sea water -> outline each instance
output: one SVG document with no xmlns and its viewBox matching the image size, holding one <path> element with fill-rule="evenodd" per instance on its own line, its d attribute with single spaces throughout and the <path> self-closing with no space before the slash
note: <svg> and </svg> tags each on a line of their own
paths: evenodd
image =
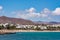
<svg viewBox="0 0 60 40">
<path fill-rule="evenodd" d="M 0 40 L 60 40 L 60 32 L 18 32 L 15 34 L 8 34 L 0 35 Z"/>
</svg>

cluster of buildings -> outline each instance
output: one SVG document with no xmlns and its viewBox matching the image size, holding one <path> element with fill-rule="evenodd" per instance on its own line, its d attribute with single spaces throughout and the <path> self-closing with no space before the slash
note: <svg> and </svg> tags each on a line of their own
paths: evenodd
<svg viewBox="0 0 60 40">
<path fill-rule="evenodd" d="M 51 24 L 41 25 L 42 24 L 38 25 L 21 25 L 17 24 L 16 28 L 20 28 L 23 29 L 21 28 L 32 29 L 43 30 L 60 30 L 60 24 L 53 24 L 49 25 Z"/>
<path fill-rule="evenodd" d="M 26 25 L 14 24 L 10 24 L 10 27 L 11 26 L 15 25 L 17 29 L 32 29 L 43 30 L 60 30 L 60 24 L 54 24 L 48 25 L 50 24 L 44 25 Z M 10 23 L 3 23 L 5 24 L 1 23 L 0 26 L 4 25 L 2 26 L 7 27 L 5 26 L 9 24 Z"/>
</svg>

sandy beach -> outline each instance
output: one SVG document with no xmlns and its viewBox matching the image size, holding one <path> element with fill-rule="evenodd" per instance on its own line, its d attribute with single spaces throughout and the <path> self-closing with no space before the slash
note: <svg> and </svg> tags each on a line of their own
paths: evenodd
<svg viewBox="0 0 60 40">
<path fill-rule="evenodd" d="M 59 30 L 55 31 L 51 31 L 45 30 L 47 31 L 43 31 L 31 30 L 0 30 L 0 33 L 8 33 L 12 32 L 10 33 L 19 32 L 60 32 Z"/>
</svg>

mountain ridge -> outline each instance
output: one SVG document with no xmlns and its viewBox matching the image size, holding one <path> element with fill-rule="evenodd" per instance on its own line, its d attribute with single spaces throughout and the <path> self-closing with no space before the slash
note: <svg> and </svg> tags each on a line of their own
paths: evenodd
<svg viewBox="0 0 60 40">
<path fill-rule="evenodd" d="M 0 16 L 0 23 L 11 23 L 18 24 L 29 25 L 40 24 L 38 25 L 43 24 L 60 24 L 60 22 L 52 22 L 54 21 L 48 22 L 38 21 L 34 21 L 25 19 L 19 18 L 15 18 L 3 16 Z"/>
<path fill-rule="evenodd" d="M 0 23 L 10 23 L 21 24 L 28 24 L 26 25 L 30 24 L 34 24 L 32 21 L 20 18 L 13 18 L 4 16 L 0 16 Z"/>
</svg>

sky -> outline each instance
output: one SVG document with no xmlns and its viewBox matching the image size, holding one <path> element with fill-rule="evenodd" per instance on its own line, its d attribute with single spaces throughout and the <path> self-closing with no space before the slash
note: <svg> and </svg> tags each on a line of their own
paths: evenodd
<svg viewBox="0 0 60 40">
<path fill-rule="evenodd" d="M 4 16 L 17 18 L 21 18 L 34 21 L 53 21 L 60 22 L 60 0 L 0 0 L 0 16 Z"/>
</svg>

